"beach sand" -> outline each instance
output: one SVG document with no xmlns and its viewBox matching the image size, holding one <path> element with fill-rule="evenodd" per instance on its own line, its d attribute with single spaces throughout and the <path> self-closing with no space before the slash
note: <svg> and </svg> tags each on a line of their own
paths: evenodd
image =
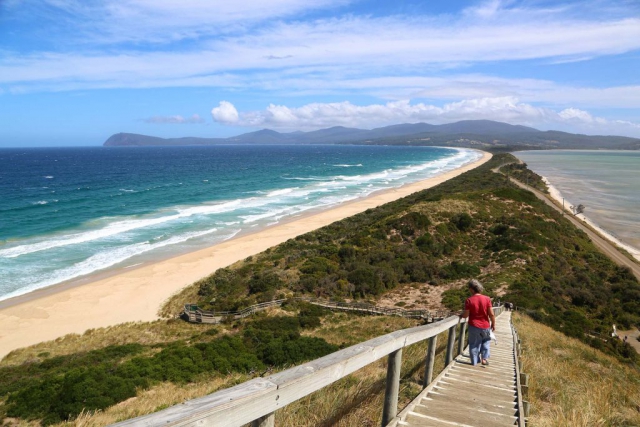
<svg viewBox="0 0 640 427">
<path fill-rule="evenodd" d="M 364 211 L 434 186 L 483 164 L 491 158 L 491 154 L 483 152 L 482 158 L 475 162 L 435 177 L 391 190 L 375 193 L 368 197 L 343 204 L 335 208 L 267 228 L 258 232 L 238 237 L 208 248 L 137 268 L 124 271 L 120 274 L 72 287 L 67 284 L 58 285 L 9 300 L 3 301 L 3 306 L 0 310 L 0 358 L 15 349 L 54 339 L 72 333 L 82 334 L 89 329 L 109 326 L 126 322 L 155 320 L 160 306 L 171 296 L 187 286 L 219 269 L 300 235 Z"/>
<path fill-rule="evenodd" d="M 583 214 L 576 214 L 575 217 L 579 219 L 615 246 L 623 249 L 633 256 L 638 261 L 640 261 L 640 250 L 623 242 L 601 227 Z M 564 200 L 564 207 L 567 212 L 573 214 L 573 204 L 568 199 L 564 198 L 558 189 L 552 185 L 546 177 L 542 177 L 543 180 L 547 185 L 549 189 L 549 195 L 557 202 L 559 206 L 562 206 Z"/>
</svg>

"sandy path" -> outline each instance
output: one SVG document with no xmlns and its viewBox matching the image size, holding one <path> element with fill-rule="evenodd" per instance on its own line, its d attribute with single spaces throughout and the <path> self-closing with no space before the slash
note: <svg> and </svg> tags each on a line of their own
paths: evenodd
<svg viewBox="0 0 640 427">
<path fill-rule="evenodd" d="M 15 349 L 54 339 L 70 333 L 82 333 L 88 329 L 109 326 L 125 322 L 154 320 L 161 305 L 169 297 L 183 288 L 221 268 L 297 236 L 353 215 L 439 184 L 483 164 L 491 158 L 490 153 L 484 153 L 480 160 L 450 172 L 396 189 L 373 194 L 369 197 L 341 205 L 335 208 L 227 241 L 205 249 L 134 269 L 97 281 L 72 287 L 65 285 L 56 286 L 3 302 L 0 309 L 0 358 Z"/>
</svg>

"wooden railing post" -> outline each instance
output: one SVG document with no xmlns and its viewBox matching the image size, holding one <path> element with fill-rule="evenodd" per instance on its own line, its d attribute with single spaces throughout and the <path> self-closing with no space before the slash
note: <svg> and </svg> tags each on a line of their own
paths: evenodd
<svg viewBox="0 0 640 427">
<path fill-rule="evenodd" d="M 455 342 L 456 332 L 457 325 L 453 325 L 455 326 L 450 327 L 448 333 L 448 342 L 446 355 L 445 362 L 445 366 L 449 365 L 453 359 L 454 346 Z"/>
<path fill-rule="evenodd" d="M 397 414 L 397 410 L 399 390 L 399 386 L 401 369 L 402 349 L 399 349 L 389 354 L 388 359 L 388 364 L 386 382 L 386 387 L 383 411 L 382 420 L 382 427 L 386 427 Z"/>
<path fill-rule="evenodd" d="M 251 423 L 251 427 L 274 427 L 275 425 L 275 413 L 273 412 L 271 413 L 266 415 L 256 420 L 255 420 Z"/>
<path fill-rule="evenodd" d="M 460 334 L 458 346 L 458 355 L 462 355 L 464 349 L 465 333 L 467 324 L 466 322 L 460 324 Z"/>
<path fill-rule="evenodd" d="M 437 335 L 429 338 L 429 342 L 426 360 L 425 363 L 425 373 L 423 381 L 423 388 L 426 388 L 431 382 L 433 378 L 433 373 L 435 357 L 437 341 Z"/>
</svg>

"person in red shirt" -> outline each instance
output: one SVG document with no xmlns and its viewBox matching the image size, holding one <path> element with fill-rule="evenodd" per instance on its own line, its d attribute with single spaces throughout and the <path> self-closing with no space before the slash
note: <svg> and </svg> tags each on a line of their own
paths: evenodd
<svg viewBox="0 0 640 427">
<path fill-rule="evenodd" d="M 495 330 L 495 316 L 490 298 L 482 294 L 484 287 L 478 280 L 473 279 L 469 281 L 468 286 L 472 296 L 467 299 L 465 303 L 465 309 L 460 316 L 462 318 L 468 318 L 468 331 L 469 349 L 471 364 L 475 366 L 479 363 L 483 365 L 489 365 L 490 349 L 490 332 Z"/>
</svg>

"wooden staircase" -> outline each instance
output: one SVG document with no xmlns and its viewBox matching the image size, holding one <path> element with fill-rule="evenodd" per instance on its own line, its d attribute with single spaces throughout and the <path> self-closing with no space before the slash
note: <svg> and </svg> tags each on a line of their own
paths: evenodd
<svg viewBox="0 0 640 427">
<path fill-rule="evenodd" d="M 470 365 L 468 348 L 446 369 L 410 404 L 402 411 L 390 426 L 451 427 L 468 427 L 511 426 L 519 424 L 518 383 L 518 370 L 516 359 L 514 337 L 510 322 L 511 312 L 506 312 L 497 317 L 495 334 L 497 339 L 497 344 L 492 340 L 490 366 Z"/>
</svg>

